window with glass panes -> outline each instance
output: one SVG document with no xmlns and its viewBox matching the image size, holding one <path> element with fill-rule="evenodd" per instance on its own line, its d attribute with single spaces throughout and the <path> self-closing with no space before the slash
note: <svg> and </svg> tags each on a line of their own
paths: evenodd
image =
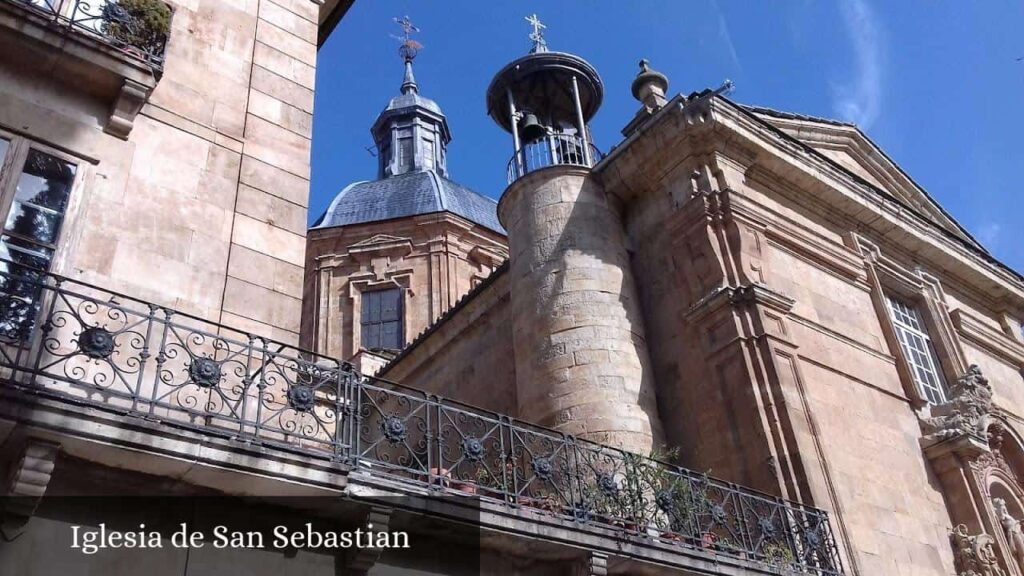
<svg viewBox="0 0 1024 576">
<path fill-rule="evenodd" d="M 20 340 L 26 338 L 33 325 L 39 303 L 40 289 L 37 283 L 42 273 L 49 270 L 64 221 L 72 187 L 78 168 L 75 164 L 26 139 L 0 134 L 0 207 L 4 222 L 0 237 L 0 337 Z"/>
<path fill-rule="evenodd" d="M 924 398 L 931 404 L 939 404 L 946 401 L 946 385 L 936 353 L 917 308 L 898 299 L 887 295 L 887 302 L 898 340 L 906 358 L 916 385 Z"/>
<path fill-rule="evenodd" d="M 361 327 L 361 347 L 370 350 L 399 350 L 402 346 L 402 294 L 399 288 L 363 292 L 361 296 L 362 306 L 360 319 Z"/>
</svg>

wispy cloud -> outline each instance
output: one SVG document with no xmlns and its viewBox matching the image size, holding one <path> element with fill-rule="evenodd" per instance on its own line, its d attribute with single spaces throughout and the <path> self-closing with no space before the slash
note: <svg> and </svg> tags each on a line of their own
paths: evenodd
<svg viewBox="0 0 1024 576">
<path fill-rule="evenodd" d="M 855 65 L 851 78 L 833 87 L 833 107 L 836 114 L 841 118 L 855 123 L 863 129 L 868 129 L 877 119 L 881 111 L 882 88 L 882 69 L 884 62 L 883 40 L 880 28 L 872 8 L 863 0 L 840 0 L 840 10 L 846 30 L 853 48 Z"/>
<path fill-rule="evenodd" d="M 743 70 L 724 15 L 719 6 L 717 0 L 711 0 L 712 7 L 718 18 L 718 34 L 720 41 L 724 44 L 733 63 L 737 70 Z"/>
<path fill-rule="evenodd" d="M 998 245 L 1001 232 L 1001 225 L 994 222 L 988 222 L 981 225 L 978 229 L 976 235 L 979 242 L 987 248 L 993 248 Z"/>
</svg>

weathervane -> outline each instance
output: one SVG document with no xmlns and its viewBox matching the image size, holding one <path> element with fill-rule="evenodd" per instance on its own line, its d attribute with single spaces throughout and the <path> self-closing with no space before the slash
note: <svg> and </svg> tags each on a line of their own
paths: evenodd
<svg viewBox="0 0 1024 576">
<path fill-rule="evenodd" d="M 423 47 L 422 44 L 411 38 L 411 34 L 421 31 L 414 25 L 407 15 L 401 18 L 396 17 L 392 20 L 401 27 L 403 31 L 402 36 L 392 35 L 392 37 L 400 41 L 399 54 L 405 61 L 410 62 L 417 56 L 419 50 Z"/>
<path fill-rule="evenodd" d="M 531 52 L 547 52 L 547 47 L 546 42 L 543 36 L 542 30 L 546 28 L 546 27 L 535 13 L 524 19 L 533 26 L 533 31 L 528 37 L 533 41 L 534 45 Z"/>
</svg>

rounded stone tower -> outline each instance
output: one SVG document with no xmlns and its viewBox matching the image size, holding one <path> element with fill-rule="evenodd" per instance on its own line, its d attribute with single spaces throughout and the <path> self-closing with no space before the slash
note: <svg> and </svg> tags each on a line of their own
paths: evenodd
<svg viewBox="0 0 1024 576">
<path fill-rule="evenodd" d="M 500 199 L 498 213 L 509 237 L 511 294 L 516 365 L 516 392 L 519 417 L 584 438 L 645 454 L 660 443 L 661 433 L 636 287 L 631 273 L 620 209 L 589 171 L 600 155 L 592 145 L 586 123 L 596 112 L 604 95 L 601 80 L 591 65 L 575 55 L 548 51 L 538 33 L 531 53 L 509 64 L 494 77 L 487 94 L 489 116 L 512 135 L 515 152 L 508 168 L 510 184 Z"/>
</svg>

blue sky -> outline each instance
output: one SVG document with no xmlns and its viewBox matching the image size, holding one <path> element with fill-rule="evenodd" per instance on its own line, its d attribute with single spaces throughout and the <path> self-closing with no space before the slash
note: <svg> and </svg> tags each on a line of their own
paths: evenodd
<svg viewBox="0 0 1024 576">
<path fill-rule="evenodd" d="M 348 182 L 376 178 L 376 161 L 365 149 L 373 144 L 368 129 L 389 98 L 398 93 L 402 70 L 392 17 L 407 15 L 423 30 L 416 38 L 425 46 L 415 64 L 420 93 L 437 101 L 446 113 L 454 137 L 448 151 L 451 178 L 495 199 L 505 189 L 505 166 L 511 154 L 511 139 L 486 116 L 484 94 L 494 72 L 529 49 L 527 15 L 536 12 L 547 25 L 546 38 L 551 49 L 580 54 L 597 68 L 605 84 L 605 102 L 591 125 L 597 145 L 605 151 L 621 139 L 619 132 L 639 107 L 628 90 L 641 56 L 669 77 L 671 94 L 717 87 L 728 77 L 736 83 L 733 100 L 777 109 L 853 121 L 999 259 L 1019 271 L 1024 271 L 1024 196 L 1024 60 L 1024 1 L 967 2 L 836 0 L 777 2 L 730 2 L 726 0 L 679 0 L 616 2 L 611 0 L 511 1 L 358 0 L 319 53 L 314 124 L 310 221 L 317 217 Z"/>
</svg>

